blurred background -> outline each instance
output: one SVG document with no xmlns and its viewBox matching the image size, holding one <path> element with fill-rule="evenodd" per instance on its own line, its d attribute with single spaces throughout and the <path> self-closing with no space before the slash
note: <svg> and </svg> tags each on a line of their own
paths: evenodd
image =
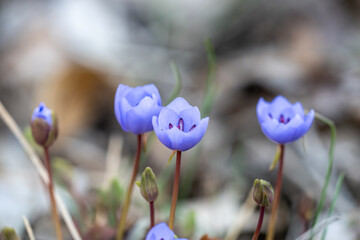
<svg viewBox="0 0 360 240">
<path fill-rule="evenodd" d="M 270 181 L 275 187 L 276 171 L 268 171 L 277 147 L 263 135 L 258 123 L 255 110 L 258 99 L 262 97 L 269 101 L 277 95 L 283 95 L 292 102 L 301 101 L 306 109 L 314 109 L 336 122 L 337 132 L 334 167 L 324 211 L 324 218 L 333 197 L 338 174 L 344 172 L 345 177 L 334 214 L 340 216 L 339 220 L 329 225 L 327 239 L 360 239 L 360 158 L 360 2 L 356 0 L 286 0 L 196 0 L 105 0 L 101 1 L 91 0 L 14 0 L 0 2 L 0 99 L 31 141 L 28 125 L 32 111 L 42 101 L 58 113 L 60 132 L 58 140 L 51 149 L 57 186 L 83 236 L 94 232 L 104 234 L 97 238 L 92 234 L 87 239 L 112 239 L 115 220 L 130 176 L 136 143 L 136 136 L 122 131 L 113 114 L 113 100 L 117 85 L 121 83 L 133 86 L 153 83 L 158 87 L 164 106 L 176 85 L 176 77 L 171 68 L 171 63 L 177 64 L 182 80 L 181 96 L 200 108 L 204 116 L 210 116 L 210 123 L 206 134 L 199 146 L 183 154 L 180 196 L 175 225 L 177 236 L 199 239 L 204 234 L 222 239 L 240 217 L 238 213 L 245 202 L 255 177 Z M 294 239 L 307 229 L 322 187 L 327 167 L 330 132 L 326 125 L 316 121 L 305 139 L 286 145 L 284 179 L 276 239 Z M 27 239 L 21 218 L 24 214 L 30 221 L 37 239 L 54 239 L 46 189 L 21 147 L 4 123 L 0 120 L 0 227 L 14 227 L 23 239 Z M 161 191 L 160 198 L 156 205 L 158 222 L 168 220 L 174 161 L 167 167 L 167 161 L 171 151 L 162 145 L 153 134 L 147 134 L 148 147 L 141 163 L 141 170 L 150 165 L 158 177 Z M 143 239 L 148 225 L 148 206 L 135 187 L 127 232 L 127 240 Z M 250 239 L 256 226 L 258 214 L 254 213 L 245 224 L 236 239 Z M 268 211 L 262 231 L 266 231 Z"/>
</svg>

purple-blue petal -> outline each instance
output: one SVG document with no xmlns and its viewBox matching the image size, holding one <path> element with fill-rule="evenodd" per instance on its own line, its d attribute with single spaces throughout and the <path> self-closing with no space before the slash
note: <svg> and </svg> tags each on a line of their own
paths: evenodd
<svg viewBox="0 0 360 240">
<path fill-rule="evenodd" d="M 158 138 L 164 145 L 170 149 L 175 150 L 185 151 L 195 146 L 201 140 L 205 133 L 208 125 L 209 118 L 201 119 L 200 112 L 197 107 L 192 107 L 185 99 L 181 98 L 177 98 L 167 106 L 162 109 L 158 117 L 153 117 L 152 122 L 154 130 Z"/>
<path fill-rule="evenodd" d="M 309 130 L 312 124 L 315 117 L 315 113 L 313 109 L 311 109 L 307 115 L 306 114 L 305 119 L 304 130 L 307 131 Z"/>
<path fill-rule="evenodd" d="M 304 122 L 302 118 L 298 115 L 297 115 L 287 124 L 280 123 L 275 120 L 268 121 L 261 124 L 262 129 L 265 135 L 271 140 L 277 143 L 283 144 L 288 143 L 294 141 L 298 139 L 305 134 L 308 129 L 305 131 L 304 127 Z"/>
<path fill-rule="evenodd" d="M 161 98 L 158 90 L 154 84 L 149 84 L 144 86 L 143 85 L 143 90 L 149 94 L 150 95 L 154 95 L 152 94 L 156 95 L 156 96 L 158 100 L 158 105 L 161 105 Z"/>
<path fill-rule="evenodd" d="M 52 110 L 46 107 L 46 105 L 42 102 L 41 102 L 38 107 L 35 108 L 32 115 L 32 121 L 33 121 L 37 118 L 41 118 L 45 120 L 49 125 L 52 125 Z"/>
<path fill-rule="evenodd" d="M 199 122 L 198 126 L 196 126 L 193 130 L 189 132 L 185 132 L 181 131 L 177 128 L 173 128 L 164 132 L 169 139 L 170 143 L 170 147 L 168 146 L 170 149 L 175 150 L 185 151 L 190 149 L 199 143 L 206 131 L 208 125 L 209 119 L 210 118 L 206 117 Z"/>
<path fill-rule="evenodd" d="M 299 124 L 304 121 L 297 115 L 296 117 L 289 122 L 289 124 L 282 124 L 275 120 L 272 120 L 261 124 L 262 129 L 265 135 L 271 140 L 278 143 L 282 144 L 294 141 L 296 137 L 297 138 L 296 134 L 297 128 L 293 126 L 295 126 L 299 125 Z"/>
<path fill-rule="evenodd" d="M 187 109 L 180 112 L 180 118 L 182 118 L 184 123 L 184 132 L 189 132 L 189 130 L 195 125 L 196 127 L 199 123 L 201 119 L 201 117 L 199 109 L 197 107 L 194 107 Z"/>
<path fill-rule="evenodd" d="M 151 229 L 146 236 L 145 240 L 173 240 L 175 239 L 175 235 L 173 231 L 164 223 L 160 223 L 151 228 Z"/>
<path fill-rule="evenodd" d="M 114 112 L 117 120 L 123 129 L 125 131 L 129 131 L 125 123 L 124 117 L 125 113 L 132 107 L 130 105 L 125 98 L 125 95 L 133 88 L 131 88 L 128 86 L 121 84 L 120 83 L 115 94 L 114 105 Z M 123 102 L 125 99 L 126 103 Z"/>
<path fill-rule="evenodd" d="M 158 123 L 158 121 L 159 121 L 157 116 L 153 116 L 152 121 L 154 131 L 156 135 L 162 144 L 166 146 L 167 148 L 172 149 L 171 144 L 171 142 L 169 138 L 166 133 L 167 131 L 163 129 L 161 129 Z"/>
<path fill-rule="evenodd" d="M 299 102 L 295 102 L 297 103 L 293 104 L 293 106 L 292 106 L 295 113 L 300 115 L 303 119 L 304 117 L 304 110 L 302 104 Z"/>
<path fill-rule="evenodd" d="M 185 110 L 188 109 L 192 108 L 192 107 L 185 99 L 181 97 L 178 97 L 171 102 L 171 103 L 166 106 L 166 108 L 168 108 L 174 111 L 179 114 L 180 114 L 180 112 Z"/>
<path fill-rule="evenodd" d="M 174 127 L 178 126 L 179 119 L 179 115 L 174 111 L 168 108 L 164 108 L 160 111 L 159 115 L 158 122 L 160 129 L 165 130 L 169 129 L 169 124 L 170 124 Z"/>
<path fill-rule="evenodd" d="M 258 102 L 257 105 L 256 110 L 259 123 L 264 122 L 265 120 L 265 118 L 269 117 L 268 114 L 268 110 L 270 106 L 270 103 L 267 102 L 261 97 Z"/>
<path fill-rule="evenodd" d="M 128 123 L 126 117 L 127 112 L 131 110 L 132 108 L 130 104 L 129 103 L 126 98 L 123 98 L 120 102 L 119 112 L 119 116 L 118 121 L 123 129 L 124 131 L 129 132 L 130 130 L 128 126 Z"/>
<path fill-rule="evenodd" d="M 288 100 L 281 96 L 277 96 L 273 101 L 269 103 L 264 100 L 260 98 L 257 105 L 257 112 L 258 120 L 261 126 L 263 133 L 271 140 L 277 143 L 283 144 L 291 142 L 296 140 L 302 137 L 310 128 L 314 118 L 314 111 L 312 110 L 305 117 L 304 111 L 302 105 L 298 102 L 292 105 Z"/>
<path fill-rule="evenodd" d="M 152 121 L 152 117 L 159 114 L 161 107 L 157 105 L 157 97 L 153 95 L 153 98 L 147 97 L 143 98 L 140 102 L 139 105 L 133 108 L 126 113 L 126 119 L 128 123 L 128 126 L 129 130 L 135 134 L 142 134 L 146 132 L 151 131 L 153 130 Z"/>
<path fill-rule="evenodd" d="M 282 113 L 284 109 L 291 108 L 292 106 L 292 105 L 287 99 L 280 95 L 279 95 L 271 102 L 268 110 L 272 115 L 273 118 L 278 119 Z"/>
<path fill-rule="evenodd" d="M 142 99 L 148 96 L 151 96 L 151 94 L 150 94 L 145 91 L 144 90 L 142 86 L 139 86 L 132 89 L 132 90 L 127 93 L 125 97 L 128 101 L 131 106 L 134 107 L 138 105 Z"/>
<path fill-rule="evenodd" d="M 141 134 L 152 130 L 152 124 L 151 120 L 154 115 L 158 115 L 162 107 L 161 104 L 161 99 L 158 91 L 155 86 L 151 84 L 144 86 L 140 86 L 133 88 L 120 84 L 116 92 L 115 96 L 114 105 L 114 109 L 115 115 L 117 119 L 123 130 L 128 132 L 130 131 L 136 134 Z"/>
</svg>

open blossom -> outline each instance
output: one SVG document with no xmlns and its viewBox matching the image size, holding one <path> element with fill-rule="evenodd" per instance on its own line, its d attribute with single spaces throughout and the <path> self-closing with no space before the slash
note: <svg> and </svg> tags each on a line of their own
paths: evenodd
<svg viewBox="0 0 360 240">
<path fill-rule="evenodd" d="M 300 102 L 294 103 L 296 104 L 291 104 L 287 99 L 282 96 L 278 96 L 271 102 L 267 102 L 262 98 L 260 98 L 257 104 L 257 116 L 263 132 L 269 139 L 277 143 L 282 144 L 292 142 L 300 138 L 308 131 L 312 124 L 315 114 L 312 109 L 306 116 L 304 110 Z"/>
<path fill-rule="evenodd" d="M 42 146 L 49 147 L 56 139 L 58 135 L 58 128 L 57 117 L 54 111 L 46 107 L 45 103 L 40 103 L 38 107 L 34 109 L 31 120 L 31 126 L 32 134 L 34 139 L 38 144 Z"/>
<path fill-rule="evenodd" d="M 176 236 L 172 230 L 164 223 L 160 223 L 151 228 L 151 229 L 148 233 L 145 239 L 146 240 L 186 240 L 188 239 L 182 238 L 176 238 Z"/>
<path fill-rule="evenodd" d="M 143 86 L 139 86 L 134 88 L 121 84 L 118 87 L 115 95 L 114 106 L 115 115 L 117 119 L 123 130 L 127 132 L 131 132 L 135 134 L 142 134 L 149 131 L 153 130 L 152 122 L 152 117 L 158 115 L 162 107 L 161 104 L 161 100 L 159 92 L 155 85 L 151 84 Z"/>
<path fill-rule="evenodd" d="M 153 117 L 152 121 L 155 133 L 159 139 L 164 145 L 170 149 L 174 150 L 185 151 L 193 147 L 200 142 L 206 131 L 208 125 L 209 119 L 208 117 L 201 119 L 200 112 L 198 108 L 190 105 L 184 98 L 178 97 L 172 101 L 169 105 L 163 108 L 160 112 L 158 117 L 156 116 Z"/>
</svg>

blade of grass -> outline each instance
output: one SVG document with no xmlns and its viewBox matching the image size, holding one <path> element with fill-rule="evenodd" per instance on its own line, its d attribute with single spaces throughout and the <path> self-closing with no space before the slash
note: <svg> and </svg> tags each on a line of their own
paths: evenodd
<svg viewBox="0 0 360 240">
<path fill-rule="evenodd" d="M 316 225 L 319 215 L 322 211 L 326 196 L 326 194 L 330 180 L 331 174 L 333 167 L 333 160 L 335 143 L 336 135 L 336 128 L 334 122 L 328 118 L 316 112 L 315 114 L 315 118 L 326 124 L 330 127 L 331 133 L 331 138 L 329 150 L 329 158 L 327 171 L 324 184 L 321 193 L 320 199 L 315 213 L 314 218 L 312 225 L 313 228 Z"/>
<path fill-rule="evenodd" d="M 49 181 L 49 177 L 45 169 L 45 168 L 40 159 L 23 135 L 22 132 L 17 124 L 0 101 L 0 116 L 15 136 L 26 153 L 34 166 L 36 170 L 46 185 Z M 71 217 L 62 200 L 55 189 L 55 198 L 58 205 L 59 212 L 60 212 L 74 240 L 82 240 L 79 233 Z"/>
<path fill-rule="evenodd" d="M 341 173 L 339 177 L 338 178 L 337 182 L 334 196 L 328 213 L 328 217 L 330 217 L 332 214 L 334 210 L 337 199 L 339 194 L 344 177 L 344 173 Z M 327 225 L 323 231 L 321 240 L 324 240 L 327 232 Z"/>
<path fill-rule="evenodd" d="M 301 235 L 297 238 L 294 240 L 306 240 L 311 239 L 311 238 L 322 230 L 330 224 L 340 219 L 340 217 L 338 216 L 332 216 L 334 217 L 327 218 L 318 224 L 314 227 L 309 230 Z"/>
<path fill-rule="evenodd" d="M 170 96 L 167 101 L 167 105 L 168 104 L 172 101 L 177 97 L 179 96 L 182 86 L 182 80 L 178 66 L 174 63 L 171 63 L 170 65 L 176 80 L 176 84 Z"/>
<path fill-rule="evenodd" d="M 216 61 L 215 53 L 211 42 L 208 38 L 205 42 L 205 47 L 207 55 L 208 67 L 208 72 L 207 76 L 205 89 L 205 93 L 201 109 L 201 113 L 202 117 L 209 116 L 212 105 L 216 98 L 217 89 L 215 85 Z M 183 178 L 180 185 L 180 190 L 179 194 L 180 198 L 185 198 L 190 195 L 191 188 L 193 184 L 197 167 L 199 157 L 201 145 L 198 145 L 193 151 L 193 153 L 191 157 L 192 161 L 190 161 L 186 168 L 187 178 Z"/>
<path fill-rule="evenodd" d="M 209 115 L 210 111 L 216 96 L 215 78 L 216 68 L 216 59 L 214 49 L 212 44 L 210 40 L 208 38 L 205 42 L 206 54 L 207 52 L 208 70 L 207 78 L 206 80 L 205 95 L 201 109 L 202 117 L 207 116 Z"/>
</svg>

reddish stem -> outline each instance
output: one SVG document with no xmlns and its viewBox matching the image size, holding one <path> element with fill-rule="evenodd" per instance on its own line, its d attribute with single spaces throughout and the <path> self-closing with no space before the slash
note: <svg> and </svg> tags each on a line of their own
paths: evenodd
<svg viewBox="0 0 360 240">
<path fill-rule="evenodd" d="M 155 224 L 155 214 L 154 207 L 154 203 L 152 200 L 150 203 L 150 230 Z"/>
<path fill-rule="evenodd" d="M 279 167 L 278 172 L 276 185 L 275 189 L 274 200 L 272 205 L 270 221 L 268 227 L 266 240 L 273 240 L 274 238 L 275 229 L 277 217 L 277 213 L 280 199 L 280 195 L 282 186 L 283 168 L 284 162 L 284 145 L 280 143 L 280 148 Z"/>
<path fill-rule="evenodd" d="M 261 206 L 260 211 L 259 218 L 258 222 L 257 227 L 252 238 L 252 240 L 257 240 L 260 233 L 263 221 L 264 214 L 265 210 L 265 207 L 263 206 Z"/>
<path fill-rule="evenodd" d="M 57 211 L 57 209 L 55 197 L 53 187 L 53 182 L 52 171 L 51 167 L 49 154 L 48 147 L 44 147 L 45 162 L 46 168 L 48 172 L 49 179 L 48 183 L 48 187 L 50 198 L 52 215 L 53 223 L 55 228 L 55 232 L 58 240 L 62 240 L 62 235 L 60 221 Z"/>
<path fill-rule="evenodd" d="M 172 231 L 173 230 L 174 224 L 175 215 L 176 209 L 176 205 L 178 196 L 179 184 L 180 177 L 181 161 L 181 151 L 177 151 L 176 165 L 174 182 L 173 189 L 171 207 L 169 221 L 169 227 Z"/>
<path fill-rule="evenodd" d="M 134 163 L 132 175 L 128 187 L 124 204 L 120 221 L 119 222 L 117 234 L 116 240 L 122 240 L 125 228 L 125 225 L 131 200 L 131 196 L 136 176 L 138 171 L 140 159 L 141 151 L 142 136 L 140 133 L 138 136 L 137 150 Z"/>
</svg>

